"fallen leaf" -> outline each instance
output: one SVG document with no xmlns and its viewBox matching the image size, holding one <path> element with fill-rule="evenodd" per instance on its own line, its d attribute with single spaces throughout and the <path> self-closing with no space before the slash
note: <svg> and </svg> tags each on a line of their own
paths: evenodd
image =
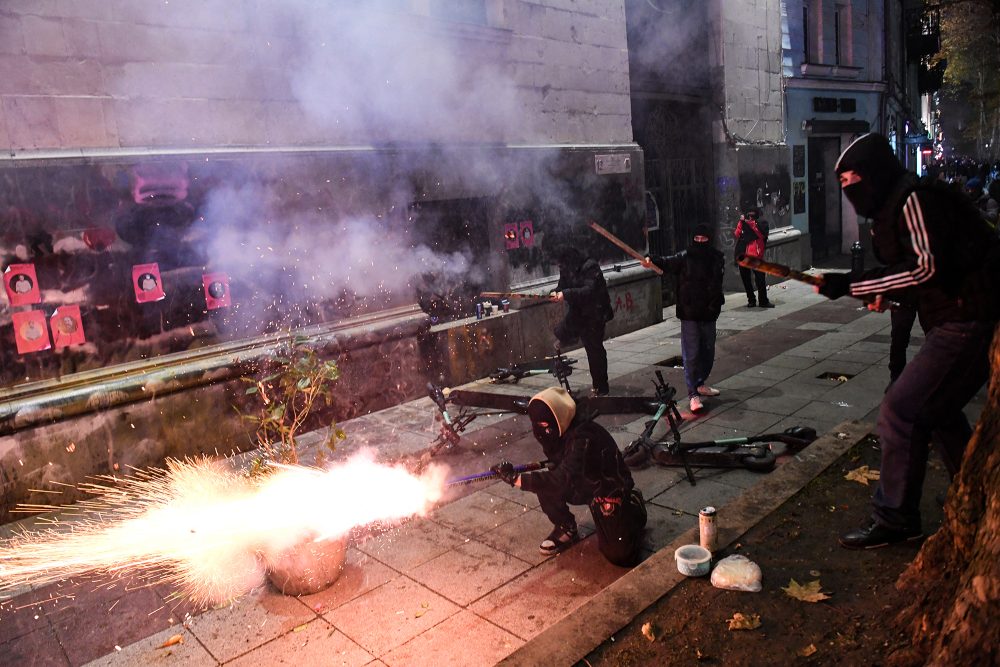
<svg viewBox="0 0 1000 667">
<path fill-rule="evenodd" d="M 760 627 L 761 623 L 759 614 L 743 614 L 736 611 L 731 619 L 727 619 L 729 630 L 752 630 Z"/>
<path fill-rule="evenodd" d="M 309 624 L 301 624 L 293 628 L 293 632 L 300 632 L 306 629 L 308 625 Z"/>
<path fill-rule="evenodd" d="M 175 645 L 183 643 L 183 634 L 175 634 L 169 638 L 162 644 L 157 648 L 166 648 Z"/>
<path fill-rule="evenodd" d="M 414 618 L 420 618 L 429 611 L 431 605 L 427 602 L 423 602 L 420 609 L 415 613 Z"/>
<path fill-rule="evenodd" d="M 877 470 L 870 470 L 866 464 L 849 472 L 844 477 L 846 480 L 855 481 L 867 486 L 870 480 L 880 480 L 880 472 Z"/>
<path fill-rule="evenodd" d="M 830 598 L 830 595 L 822 592 L 820 581 L 817 579 L 804 585 L 800 585 L 796 580 L 791 579 L 788 587 L 782 587 L 788 596 L 807 602 L 818 602 Z"/>
<path fill-rule="evenodd" d="M 647 622 L 641 626 L 641 632 L 644 637 L 650 642 L 655 641 L 656 638 L 654 630 L 651 623 Z"/>
<path fill-rule="evenodd" d="M 808 657 L 816 653 L 817 649 L 814 644 L 811 644 L 799 650 L 797 653 L 800 657 Z"/>
</svg>

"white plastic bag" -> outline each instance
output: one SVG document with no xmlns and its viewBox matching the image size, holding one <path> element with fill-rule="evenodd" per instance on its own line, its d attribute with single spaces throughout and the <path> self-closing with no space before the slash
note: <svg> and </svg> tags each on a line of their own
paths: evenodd
<svg viewBox="0 0 1000 667">
<path fill-rule="evenodd" d="M 731 555 L 718 562 L 711 574 L 711 582 L 713 586 L 723 589 L 753 592 L 760 592 L 762 588 L 762 574 L 758 565 L 744 556 L 740 555 Z"/>
</svg>

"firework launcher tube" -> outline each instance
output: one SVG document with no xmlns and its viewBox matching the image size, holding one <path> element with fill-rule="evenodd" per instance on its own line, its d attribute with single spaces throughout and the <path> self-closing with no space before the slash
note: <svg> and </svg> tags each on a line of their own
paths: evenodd
<svg viewBox="0 0 1000 667">
<path fill-rule="evenodd" d="M 759 258 L 742 255 L 736 261 L 741 266 L 767 274 L 803 282 L 818 287 L 824 285 L 824 279 L 820 276 L 805 273 L 780 264 L 769 262 Z M 882 303 L 889 309 L 896 309 L 901 307 L 898 302 L 883 298 Z M 867 303 L 872 303 L 876 300 L 871 297 L 861 297 L 848 295 Z"/>
<path fill-rule="evenodd" d="M 461 485 L 484 481 L 499 479 L 498 475 L 490 470 L 486 472 L 479 473 L 464 477 L 456 478 L 447 481 L 447 486 Z M 533 462 L 531 463 L 514 466 L 514 472 L 519 474 L 527 472 L 537 471 L 545 467 L 545 462 Z"/>
<path fill-rule="evenodd" d="M 645 260 L 645 256 L 637 251 L 600 225 L 592 221 L 587 224 L 592 229 L 604 237 L 629 255 L 641 262 Z M 663 270 L 658 267 L 655 264 L 650 267 L 657 275 L 663 275 Z"/>
</svg>

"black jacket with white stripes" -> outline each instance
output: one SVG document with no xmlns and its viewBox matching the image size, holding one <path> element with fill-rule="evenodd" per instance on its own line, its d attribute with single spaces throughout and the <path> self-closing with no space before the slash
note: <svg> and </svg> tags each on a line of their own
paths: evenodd
<svg viewBox="0 0 1000 667">
<path fill-rule="evenodd" d="M 1000 295 L 985 293 L 986 289 L 976 275 L 986 263 L 987 256 L 997 245 L 995 234 L 975 211 L 968 199 L 943 185 L 920 181 L 910 172 L 900 177 L 873 221 L 872 236 L 875 255 L 883 265 L 865 271 L 851 283 L 850 290 L 853 297 L 883 294 L 890 298 L 916 303 L 922 327 L 926 330 L 944 322 L 983 319 L 984 303 L 991 302 Z"/>
</svg>

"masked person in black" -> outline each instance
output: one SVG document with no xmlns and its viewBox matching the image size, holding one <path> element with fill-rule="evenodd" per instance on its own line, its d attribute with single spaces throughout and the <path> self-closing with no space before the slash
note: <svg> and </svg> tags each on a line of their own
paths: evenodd
<svg viewBox="0 0 1000 667">
<path fill-rule="evenodd" d="M 607 285 L 598 261 L 586 257 L 574 247 L 563 247 L 557 255 L 560 271 L 559 281 L 550 296 L 551 300 L 567 302 L 567 310 L 564 318 L 555 328 L 554 333 L 558 341 L 557 350 L 580 339 L 586 352 L 593 386 L 593 394 L 604 395 L 609 393 L 607 354 L 603 344 L 606 323 L 614 317 Z"/>
<path fill-rule="evenodd" d="M 573 544 L 579 538 L 575 518 L 567 505 L 588 505 L 595 523 L 599 549 L 609 562 L 626 568 L 638 562 L 642 533 L 647 517 L 642 495 L 635 487 L 631 475 L 614 440 L 604 428 L 589 418 L 577 414 L 575 401 L 564 388 L 547 388 L 533 397 L 527 406 L 533 432 L 543 449 L 549 468 L 517 475 L 511 463 L 504 461 L 490 468 L 506 483 L 537 494 L 541 509 L 555 527 L 540 545 L 541 554 L 555 554 Z"/>
<path fill-rule="evenodd" d="M 956 474 L 972 431 L 962 409 L 983 385 L 989 373 L 988 348 L 996 319 L 995 243 L 993 233 L 966 197 L 945 187 L 920 181 L 901 166 L 884 136 L 869 133 L 854 141 L 843 153 L 835 166 L 844 193 L 858 214 L 872 219 L 873 250 L 882 265 L 857 274 L 825 273 L 819 292 L 832 299 L 847 295 L 876 297 L 876 309 L 884 298 L 915 304 L 922 328 L 926 332 L 925 342 L 888 389 L 879 410 L 878 427 L 881 450 L 881 470 L 870 519 L 859 529 L 841 536 L 840 543 L 847 548 L 868 549 L 922 537 L 919 505 L 932 433 L 950 475 Z"/>
<path fill-rule="evenodd" d="M 725 300 L 723 289 L 725 262 L 723 253 L 713 247 L 711 241 L 711 229 L 706 225 L 697 225 L 693 231 L 691 243 L 687 249 L 670 256 L 646 257 L 641 264 L 648 268 L 654 265 L 678 277 L 676 316 L 681 322 L 681 346 L 685 380 L 687 385 L 690 411 L 697 412 L 703 408 L 701 396 L 718 396 L 720 391 L 705 384 L 714 364 L 716 336 L 716 323 Z"/>
</svg>

